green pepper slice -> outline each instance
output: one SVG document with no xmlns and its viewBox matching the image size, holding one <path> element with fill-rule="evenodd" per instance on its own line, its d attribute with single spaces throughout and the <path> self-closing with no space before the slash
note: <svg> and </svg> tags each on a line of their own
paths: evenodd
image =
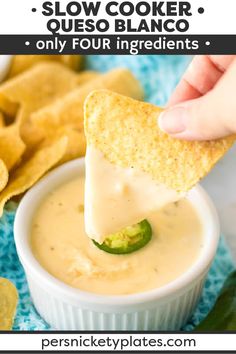
<svg viewBox="0 0 236 354">
<path fill-rule="evenodd" d="M 129 226 L 122 230 L 114 234 L 108 235 L 102 244 L 100 244 L 93 239 L 93 243 L 100 249 L 108 253 L 115 254 L 128 254 L 136 251 L 140 249 L 146 245 L 150 241 L 152 237 L 152 230 L 151 226 L 147 220 L 144 220 L 134 225 Z"/>
<path fill-rule="evenodd" d="M 195 331 L 202 331 L 206 332 L 211 331 L 236 331 L 236 271 L 233 271 L 229 276 L 225 282 L 218 298 L 213 308 L 208 315 L 195 329 Z"/>
</svg>

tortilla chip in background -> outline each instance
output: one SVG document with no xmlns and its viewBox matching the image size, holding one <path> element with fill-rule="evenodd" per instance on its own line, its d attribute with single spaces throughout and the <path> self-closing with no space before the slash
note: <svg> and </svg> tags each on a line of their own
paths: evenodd
<svg viewBox="0 0 236 354">
<path fill-rule="evenodd" d="M 11 78 L 29 69 L 35 65 L 43 61 L 52 61 L 59 62 L 68 67 L 72 69 L 77 71 L 81 69 L 83 67 L 83 63 L 84 59 L 83 56 L 77 55 L 15 55 L 12 59 L 10 70 L 8 74 L 7 79 Z"/>
<path fill-rule="evenodd" d="M 0 109 L 8 115 L 11 116 L 16 116 L 16 119 L 20 127 L 20 132 L 23 139 L 27 145 L 37 140 L 37 132 L 31 132 L 30 114 L 35 111 L 61 97 L 70 91 L 78 87 L 79 75 L 61 64 L 54 62 L 45 63 L 41 63 L 20 75 L 0 85 Z"/>
<path fill-rule="evenodd" d="M 5 126 L 5 120 L 4 116 L 2 112 L 0 112 L 0 128 Z"/>
<path fill-rule="evenodd" d="M 17 124 L 13 124 L 8 126 L 0 128 L 0 159 L 3 160 L 8 170 L 9 171 L 19 163 L 24 152 L 26 147 L 23 141 L 20 136 L 19 130 L 19 126 Z"/>
<path fill-rule="evenodd" d="M 7 184 L 9 176 L 8 170 L 3 160 L 0 159 L 0 192 L 4 189 Z"/>
<path fill-rule="evenodd" d="M 44 62 L 46 63 L 41 63 L 12 79 L 7 81 L 0 85 L 0 109 L 7 114 L 12 115 L 16 114 L 19 105 L 30 107 L 30 111 L 34 111 L 49 103 L 54 99 L 61 97 L 69 91 L 78 86 L 77 79 L 78 74 L 58 63 Z"/>
<path fill-rule="evenodd" d="M 13 325 L 18 299 L 18 295 L 16 287 L 9 280 L 5 278 L 0 278 L 0 331 L 7 330 L 11 330 Z"/>
<path fill-rule="evenodd" d="M 68 161 L 85 155 L 86 147 L 86 142 L 84 134 L 81 130 L 69 125 L 66 125 L 59 127 L 53 132 L 49 133 L 47 137 L 42 143 L 40 147 L 48 146 L 54 141 L 64 136 L 68 138 L 67 148 L 61 160 L 60 158 L 59 164 L 61 164 Z"/>
<path fill-rule="evenodd" d="M 40 129 L 40 127 L 38 127 L 32 124 L 31 118 L 32 110 L 31 106 L 27 105 L 28 106 L 24 106 L 24 116 L 29 117 L 21 127 L 21 133 L 23 138 L 26 143 L 29 150 L 30 150 L 35 147 L 34 146 L 45 138 L 44 130 Z M 83 71 L 85 72 L 78 73 L 75 78 L 76 88 L 81 87 L 86 83 L 87 83 L 95 78 L 97 78 L 102 75 L 98 73 L 93 71 Z M 53 134 L 55 130 L 55 128 L 53 125 L 53 131 L 50 132 L 47 126 L 47 135 Z M 63 94 L 60 98 L 61 102 L 63 102 L 64 96 Z M 49 103 L 54 102 L 56 101 L 52 99 Z M 71 92 L 74 90 L 69 90 L 67 92 Z M 21 114 L 19 109 L 19 115 Z M 70 79 L 69 77 L 68 80 Z"/>
<path fill-rule="evenodd" d="M 68 141 L 67 137 L 62 137 L 57 141 L 53 143 L 49 146 L 43 148 L 35 152 L 28 160 L 24 160 L 20 166 L 13 171 L 10 175 L 9 181 L 6 187 L 0 194 L 0 216 L 2 216 L 4 206 L 7 201 L 14 196 L 16 196 L 23 193 L 27 190 L 33 185 L 50 169 L 63 157 L 66 151 Z"/>
<path fill-rule="evenodd" d="M 232 136 L 227 138 L 211 141 L 200 142 L 194 141 L 185 141 L 172 138 L 160 130 L 157 123 L 157 119 L 162 110 L 154 105 L 137 101 L 127 97 L 116 94 L 106 90 L 93 91 L 86 100 L 85 105 L 85 132 L 87 139 L 87 143 L 91 144 L 101 151 L 110 162 L 125 167 L 133 167 L 145 172 L 152 176 L 154 180 L 164 184 L 178 191 L 186 191 L 193 187 L 196 183 L 208 173 L 215 164 L 227 151 L 231 147 L 235 140 L 236 136 Z"/>
<path fill-rule="evenodd" d="M 78 86 L 81 85 L 85 84 L 89 81 L 94 79 L 97 78 L 102 75 L 101 73 L 94 71 L 87 70 L 86 72 L 86 70 L 81 72 L 77 75 L 77 80 Z"/>
<path fill-rule="evenodd" d="M 56 57 L 56 61 L 57 60 L 71 69 L 77 71 L 82 70 L 84 66 L 85 56 L 79 55 L 55 55 L 54 58 Z"/>
<path fill-rule="evenodd" d="M 90 92 L 95 89 L 105 88 L 137 99 L 143 99 L 143 91 L 139 83 L 129 70 L 119 68 L 108 72 L 92 80 L 80 87 L 68 93 L 62 100 L 58 100 L 51 104 L 32 114 L 32 122 L 36 127 L 40 127 L 44 133 L 44 135 L 47 135 L 49 130 L 64 124 L 70 124 L 81 130 L 83 129 L 84 111 L 83 107 L 85 99 Z"/>
</svg>

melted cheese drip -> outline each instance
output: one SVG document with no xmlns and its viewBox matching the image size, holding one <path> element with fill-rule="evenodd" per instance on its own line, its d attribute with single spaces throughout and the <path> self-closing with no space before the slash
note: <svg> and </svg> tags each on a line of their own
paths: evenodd
<svg viewBox="0 0 236 354">
<path fill-rule="evenodd" d="M 161 208 L 168 203 L 176 201 L 182 198 L 180 194 L 162 184 L 156 182 L 147 174 L 132 168 L 125 168 L 112 164 L 104 158 L 103 154 L 92 146 L 88 146 L 86 154 L 86 172 L 85 195 L 85 226 L 87 235 L 101 244 L 107 235 L 119 231 L 125 227 L 132 225 L 144 219 L 152 212 Z"/>
</svg>

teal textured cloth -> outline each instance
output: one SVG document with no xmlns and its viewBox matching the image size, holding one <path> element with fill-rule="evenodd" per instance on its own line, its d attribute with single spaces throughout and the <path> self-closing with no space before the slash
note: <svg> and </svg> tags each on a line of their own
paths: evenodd
<svg viewBox="0 0 236 354">
<path fill-rule="evenodd" d="M 189 57 L 181 56 L 89 56 L 87 59 L 87 68 L 100 71 L 106 71 L 115 67 L 128 67 L 142 83 L 145 91 L 147 101 L 160 105 L 164 105 L 184 70 L 190 59 Z M 19 303 L 13 329 L 18 330 L 43 330 L 50 329 L 47 323 L 39 316 L 32 303 L 28 289 L 24 271 L 19 261 L 14 244 L 13 233 L 13 227 L 16 205 L 13 203 L 8 203 L 3 216 L 0 220 L 0 276 L 10 279 L 17 287 L 19 294 Z M 183 330 L 192 330 L 206 315 L 212 307 L 216 299 L 222 285 L 227 276 L 234 268 L 234 263 L 231 257 L 230 252 L 223 238 L 221 238 L 216 256 L 209 272 L 199 304 L 193 315 Z"/>
</svg>

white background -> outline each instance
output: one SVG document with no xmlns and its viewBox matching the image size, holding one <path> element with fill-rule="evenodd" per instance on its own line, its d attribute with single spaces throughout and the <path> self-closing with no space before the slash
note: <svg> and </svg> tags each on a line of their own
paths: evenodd
<svg viewBox="0 0 236 354">
<path fill-rule="evenodd" d="M 226 237 L 227 241 L 231 247 L 233 257 L 236 261 L 236 195 L 235 191 L 236 185 L 236 145 L 225 155 L 225 157 L 219 161 L 209 174 L 209 175 L 205 177 L 201 183 L 211 197 L 217 209 L 220 220 L 222 234 Z"/>
<path fill-rule="evenodd" d="M 46 24 L 50 17 L 46 17 L 42 15 L 42 4 L 45 0 L 0 0 L 0 34 L 51 34 L 47 29 Z M 193 16 L 187 18 L 190 22 L 190 28 L 187 34 L 236 34 L 236 22 L 235 18 L 236 10 L 236 0 L 226 0 L 222 1 L 218 0 L 190 0 L 193 11 Z M 110 0 L 101 0 L 102 4 L 100 11 L 100 17 L 108 18 L 111 24 L 112 21 L 111 17 L 105 15 L 104 10 L 105 4 Z M 196 11 L 199 7 L 203 7 L 205 10 L 204 14 L 200 14 Z M 63 9 L 70 0 L 60 0 Z M 133 16 L 131 20 L 139 22 L 140 17 Z M 31 10 L 33 6 L 38 10 L 35 14 Z M 136 4 L 139 0 L 129 0 Z M 113 34 L 114 31 L 110 30 L 108 34 Z M 152 2 L 151 0 L 145 0 L 147 1 Z M 122 0 L 116 0 L 120 2 Z"/>
<path fill-rule="evenodd" d="M 187 334 L 145 334 L 132 334 L 133 339 L 145 336 L 147 338 L 162 339 L 163 341 L 167 339 L 182 339 L 186 338 L 190 339 L 195 338 L 198 345 L 194 348 L 184 347 L 153 347 L 127 347 L 123 348 L 123 351 L 128 350 L 132 351 L 136 353 L 140 350 L 144 350 L 147 352 L 156 350 L 156 352 L 161 351 L 184 351 L 189 352 L 193 350 L 198 351 L 202 350 L 203 351 L 211 350 L 220 351 L 234 350 L 236 353 L 236 334 L 195 334 L 191 333 Z M 42 339 L 45 338 L 51 339 L 76 338 L 80 336 L 87 338 L 91 335 L 85 334 L 54 334 L 49 332 L 48 334 L 39 334 L 35 333 L 31 334 L 0 334 L 0 350 L 4 352 L 4 350 L 12 350 L 16 351 L 25 350 L 35 350 L 42 351 Z M 95 347 L 79 348 L 47 346 L 44 350 L 57 351 L 61 350 L 68 351 L 76 351 L 80 350 L 84 352 L 91 350 L 99 352 L 113 349 L 110 347 Z M 119 338 L 125 339 L 130 337 L 130 334 L 115 334 L 109 334 L 109 338 L 113 338 L 116 340 Z M 93 338 L 106 338 L 108 335 L 104 333 L 99 334 L 93 334 Z M 116 350 L 121 350 L 118 346 Z"/>
</svg>

